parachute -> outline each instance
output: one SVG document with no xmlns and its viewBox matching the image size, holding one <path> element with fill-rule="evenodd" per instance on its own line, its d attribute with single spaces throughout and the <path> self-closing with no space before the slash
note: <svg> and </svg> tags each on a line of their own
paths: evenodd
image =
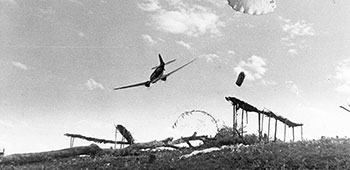
<svg viewBox="0 0 350 170">
<path fill-rule="evenodd" d="M 228 4 L 235 10 L 240 12 L 245 13 L 252 15 L 260 15 L 268 13 L 273 12 L 276 7 L 276 3 L 275 0 L 228 0 Z"/>
</svg>

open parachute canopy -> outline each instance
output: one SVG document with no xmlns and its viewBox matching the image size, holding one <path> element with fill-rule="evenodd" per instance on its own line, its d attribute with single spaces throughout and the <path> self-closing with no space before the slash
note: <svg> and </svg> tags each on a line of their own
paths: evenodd
<svg viewBox="0 0 350 170">
<path fill-rule="evenodd" d="M 260 15 L 268 13 L 273 12 L 276 7 L 276 3 L 275 0 L 228 0 L 229 5 L 235 10 L 240 12 L 245 13 L 252 15 Z"/>
</svg>

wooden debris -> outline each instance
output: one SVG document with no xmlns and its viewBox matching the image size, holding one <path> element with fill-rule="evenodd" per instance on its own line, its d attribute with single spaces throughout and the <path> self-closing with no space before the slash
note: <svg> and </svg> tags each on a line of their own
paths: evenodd
<svg viewBox="0 0 350 170">
<path fill-rule="evenodd" d="M 125 127 L 121 125 L 116 125 L 118 126 L 115 126 L 117 130 L 121 133 L 126 140 L 127 140 L 128 144 L 132 144 L 134 143 L 134 139 L 131 134 Z"/>
<path fill-rule="evenodd" d="M 43 152 L 34 153 L 30 153 L 16 154 L 0 157 L 0 165 L 5 164 L 19 164 L 32 163 L 46 161 L 54 159 L 69 157 L 82 155 L 111 154 L 115 156 L 122 156 L 131 155 L 140 151 L 143 149 L 151 149 L 159 147 L 169 147 L 177 149 L 180 149 L 180 147 L 174 145 L 194 140 L 198 140 L 207 141 L 211 139 L 206 136 L 197 136 L 193 135 L 189 137 L 185 137 L 175 140 L 172 138 L 167 138 L 163 140 L 159 141 L 156 140 L 154 141 L 142 143 L 136 143 L 132 144 L 125 148 L 121 149 L 102 149 L 98 146 L 96 144 L 92 144 L 88 146 L 83 146 L 75 147 L 59 150 Z M 65 134 L 66 136 L 81 137 L 81 135 Z M 99 141 L 104 141 L 102 140 L 96 140 Z"/>
<path fill-rule="evenodd" d="M 94 142 L 98 143 L 102 143 L 104 144 L 108 143 L 113 144 L 117 143 L 118 144 L 130 144 L 127 142 L 117 141 L 102 139 L 90 137 L 88 137 L 78 134 L 71 134 L 67 133 L 63 135 L 65 135 L 65 136 L 74 138 L 78 138 Z"/>
<path fill-rule="evenodd" d="M 102 151 L 101 147 L 100 149 L 96 144 L 92 144 L 88 146 L 82 146 L 70 148 L 59 150 L 44 152 L 33 153 L 15 154 L 7 156 L 1 157 L 0 160 L 0 165 L 3 164 L 21 164 L 39 162 L 46 161 L 59 158 L 63 158 L 68 157 L 82 155 L 93 155 L 98 153 Z"/>
<path fill-rule="evenodd" d="M 249 112 L 253 112 L 260 113 L 267 116 L 267 117 L 271 117 L 276 119 L 277 120 L 281 121 L 282 123 L 286 124 L 290 127 L 303 126 L 303 124 L 297 123 L 295 123 L 289 120 L 288 119 L 281 116 L 279 116 L 275 114 L 271 111 L 268 111 L 260 110 L 253 106 L 249 104 L 234 97 L 225 97 L 226 100 L 231 102 L 232 104 L 232 105 L 236 106 L 237 111 L 239 109 L 241 109 Z"/>
</svg>

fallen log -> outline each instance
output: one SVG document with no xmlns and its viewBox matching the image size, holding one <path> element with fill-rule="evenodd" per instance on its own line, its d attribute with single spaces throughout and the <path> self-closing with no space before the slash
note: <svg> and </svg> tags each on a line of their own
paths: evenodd
<svg viewBox="0 0 350 170">
<path fill-rule="evenodd" d="M 98 154 L 99 155 L 110 154 L 116 156 L 121 156 L 132 155 L 139 152 L 143 149 L 151 149 L 159 147 L 169 147 L 177 149 L 182 148 L 174 145 L 178 144 L 188 142 L 192 140 L 201 140 L 205 143 L 206 141 L 212 139 L 205 136 L 191 136 L 189 137 L 183 137 L 179 139 L 173 141 L 173 138 L 168 138 L 159 141 L 155 140 L 150 142 L 140 143 L 136 143 L 132 144 L 125 148 L 121 149 L 102 149 L 98 146 L 96 144 L 92 144 L 88 146 L 83 146 L 75 147 L 59 150 L 43 152 L 33 153 L 15 154 L 6 156 L 0 158 L 0 165 L 5 164 L 3 165 L 10 164 L 22 164 L 39 162 L 53 160 L 53 159 L 64 158 L 73 156 L 86 155 L 94 155 Z"/>
<path fill-rule="evenodd" d="M 196 136 L 182 137 L 173 141 L 169 142 L 169 144 L 174 145 L 176 144 L 187 143 L 190 141 L 196 140 L 200 140 L 204 143 L 205 143 L 210 140 L 212 139 L 208 138 L 208 136 L 204 135 L 202 136 Z"/>
<path fill-rule="evenodd" d="M 102 151 L 102 149 L 95 144 L 92 144 L 88 146 L 83 146 L 75 147 L 59 150 L 44 152 L 32 153 L 16 154 L 10 155 L 3 157 L 0 158 L 0 165 L 3 164 L 21 164 L 39 162 L 46 161 L 59 158 L 63 158 L 68 157 L 82 155 L 93 155 L 98 153 Z"/>
<path fill-rule="evenodd" d="M 123 156 L 135 154 L 137 152 L 142 150 L 143 149 L 152 149 L 160 147 L 170 147 L 176 149 L 180 149 L 180 147 L 175 146 L 171 143 L 173 139 L 173 138 L 170 137 L 160 141 L 155 140 L 150 142 L 139 143 L 135 143 L 127 147 L 122 149 L 112 150 L 104 150 L 105 152 L 111 154 L 115 156 Z"/>
</svg>

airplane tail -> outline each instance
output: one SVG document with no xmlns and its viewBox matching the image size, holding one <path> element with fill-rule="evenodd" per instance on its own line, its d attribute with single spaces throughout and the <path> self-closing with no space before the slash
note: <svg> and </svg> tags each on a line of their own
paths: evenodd
<svg viewBox="0 0 350 170">
<path fill-rule="evenodd" d="M 159 57 L 160 65 L 165 65 L 165 64 L 161 56 L 161 54 L 159 54 Z"/>
</svg>

